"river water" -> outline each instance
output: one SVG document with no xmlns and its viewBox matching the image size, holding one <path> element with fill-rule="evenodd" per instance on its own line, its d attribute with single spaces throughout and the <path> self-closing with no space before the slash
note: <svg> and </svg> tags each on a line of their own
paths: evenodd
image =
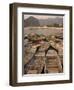
<svg viewBox="0 0 74 90">
<path fill-rule="evenodd" d="M 50 27 L 45 28 L 41 27 L 28 27 L 24 28 L 24 34 L 28 34 L 33 33 L 47 35 L 45 36 L 50 35 L 55 35 L 63 33 L 63 28 Z"/>
</svg>

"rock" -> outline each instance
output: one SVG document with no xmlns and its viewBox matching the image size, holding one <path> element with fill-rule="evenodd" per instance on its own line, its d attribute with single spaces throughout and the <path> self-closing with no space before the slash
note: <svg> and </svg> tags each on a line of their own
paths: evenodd
<svg viewBox="0 0 74 90">
<path fill-rule="evenodd" d="M 28 70 L 27 74 L 37 74 L 37 70 Z"/>
<path fill-rule="evenodd" d="M 48 73 L 59 73 L 59 72 L 58 68 L 49 68 L 48 71 Z"/>
<path fill-rule="evenodd" d="M 46 53 L 46 57 L 49 57 L 47 58 L 52 57 L 56 58 L 57 54 L 58 53 L 54 50 L 48 50 L 47 55 Z"/>
</svg>

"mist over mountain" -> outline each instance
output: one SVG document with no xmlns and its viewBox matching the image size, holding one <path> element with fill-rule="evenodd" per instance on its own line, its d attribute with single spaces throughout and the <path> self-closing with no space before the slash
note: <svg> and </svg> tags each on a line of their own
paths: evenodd
<svg viewBox="0 0 74 90">
<path fill-rule="evenodd" d="M 30 17 L 24 20 L 24 27 L 33 26 L 43 26 L 48 25 L 59 24 L 63 24 L 63 17 L 59 18 L 61 17 L 50 18 L 46 19 L 39 19 L 32 16 L 30 16 Z"/>
</svg>

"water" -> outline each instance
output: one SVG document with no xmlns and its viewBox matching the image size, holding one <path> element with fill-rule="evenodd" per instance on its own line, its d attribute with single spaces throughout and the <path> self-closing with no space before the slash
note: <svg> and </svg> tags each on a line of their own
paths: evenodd
<svg viewBox="0 0 74 90">
<path fill-rule="evenodd" d="M 50 27 L 45 28 L 39 27 L 26 27 L 28 28 L 24 28 L 24 34 L 28 34 L 33 33 L 46 35 L 56 35 L 62 33 L 63 33 L 63 28 Z"/>
</svg>

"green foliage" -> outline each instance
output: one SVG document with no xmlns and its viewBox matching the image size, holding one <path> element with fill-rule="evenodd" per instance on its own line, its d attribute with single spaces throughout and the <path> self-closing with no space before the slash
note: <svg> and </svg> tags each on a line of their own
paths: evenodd
<svg viewBox="0 0 74 90">
<path fill-rule="evenodd" d="M 47 25 L 47 27 L 52 27 L 54 25 Z"/>
<path fill-rule="evenodd" d="M 59 27 L 59 24 L 56 23 L 52 25 L 55 27 Z"/>
<path fill-rule="evenodd" d="M 51 25 L 47 25 L 47 27 L 63 27 L 63 24 L 60 25 L 60 24 L 55 23 Z"/>
</svg>

